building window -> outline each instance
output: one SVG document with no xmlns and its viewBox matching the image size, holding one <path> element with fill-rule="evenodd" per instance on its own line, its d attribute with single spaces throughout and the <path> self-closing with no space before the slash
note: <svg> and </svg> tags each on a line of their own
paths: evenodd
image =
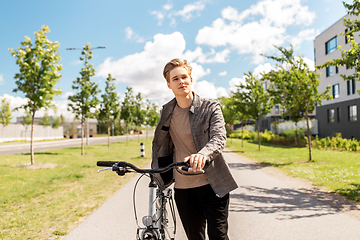
<svg viewBox="0 0 360 240">
<path fill-rule="evenodd" d="M 333 99 L 338 98 L 339 98 L 340 91 L 339 86 L 339 84 L 335 84 L 335 86 L 334 84 L 332 88 L 333 90 Z"/>
<path fill-rule="evenodd" d="M 351 85 L 349 79 L 347 82 L 347 95 L 350 95 L 351 93 Z"/>
<path fill-rule="evenodd" d="M 337 65 L 335 68 L 336 70 L 336 74 L 338 74 L 339 73 L 339 69 Z"/>
<path fill-rule="evenodd" d="M 330 40 L 329 41 L 325 43 L 326 50 L 326 54 L 328 54 L 336 50 L 337 48 L 337 36 L 336 36 Z"/>
<path fill-rule="evenodd" d="M 279 105 L 275 105 L 275 114 L 279 114 Z"/>
<path fill-rule="evenodd" d="M 326 67 L 326 77 L 329 77 L 333 75 L 333 70 L 332 66 L 328 66 L 330 67 Z"/>
<path fill-rule="evenodd" d="M 357 121 L 357 106 L 355 105 L 347 107 L 349 108 L 348 111 L 349 109 L 349 114 L 348 118 L 349 116 L 349 121 Z"/>
<path fill-rule="evenodd" d="M 347 33 L 350 32 L 352 29 L 352 27 L 345 29 L 345 44 L 349 43 L 351 41 L 352 38 L 353 40 L 353 33 L 349 34 Z M 349 35 L 351 38 L 351 39 L 348 39 Z"/>
<path fill-rule="evenodd" d="M 356 92 L 356 83 L 354 79 L 352 81 L 352 94 L 355 94 Z"/>
<path fill-rule="evenodd" d="M 341 111 L 340 108 L 337 108 L 337 122 L 340 122 L 341 115 Z"/>
<path fill-rule="evenodd" d="M 327 110 L 328 118 L 328 123 L 333 123 L 335 119 L 335 113 L 334 109 L 329 109 Z"/>
</svg>

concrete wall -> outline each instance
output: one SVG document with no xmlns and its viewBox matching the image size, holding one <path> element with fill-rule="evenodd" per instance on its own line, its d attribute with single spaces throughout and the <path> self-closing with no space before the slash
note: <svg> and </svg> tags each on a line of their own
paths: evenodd
<svg viewBox="0 0 360 240">
<path fill-rule="evenodd" d="M 19 140 L 28 140 L 28 142 L 31 138 L 31 125 L 26 129 L 23 125 L 19 124 L 10 124 L 4 128 L 2 124 L 0 124 L 0 142 L 12 141 Z M 44 127 L 40 125 L 34 125 L 34 140 L 57 139 L 63 138 L 63 127 L 59 127 L 58 129 L 53 129 L 52 127 L 48 126 L 49 127 Z"/>
</svg>

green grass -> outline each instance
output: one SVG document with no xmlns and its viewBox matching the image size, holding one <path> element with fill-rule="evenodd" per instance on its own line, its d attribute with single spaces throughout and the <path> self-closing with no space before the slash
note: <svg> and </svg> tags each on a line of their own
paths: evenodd
<svg viewBox="0 0 360 240">
<path fill-rule="evenodd" d="M 97 173 L 96 161 L 105 161 L 112 160 L 127 161 L 144 168 L 150 161 L 150 151 L 146 152 L 145 158 L 140 157 L 139 142 L 135 141 L 129 141 L 129 147 L 126 146 L 126 142 L 112 143 L 109 150 L 106 145 L 85 146 L 85 156 L 81 156 L 81 149 L 78 147 L 40 152 L 35 155 L 35 163 L 52 163 L 58 165 L 52 169 L 28 169 L 23 165 L 17 166 L 13 165 L 29 163 L 30 159 L 28 154 L 0 156 L 0 239 L 58 239 L 65 235 L 87 216 L 96 209 L 109 197 L 131 178 L 134 174 L 129 174 L 122 178 L 112 172 Z M 147 144 L 150 145 L 150 141 L 146 140 Z"/>
<path fill-rule="evenodd" d="M 341 194 L 352 200 L 360 202 L 360 153 L 354 152 L 312 149 L 313 162 L 308 161 L 309 157 L 308 148 L 302 148 L 264 144 L 261 145 L 261 152 L 258 151 L 258 144 L 246 141 L 244 141 L 244 147 L 241 147 L 241 140 L 237 139 L 228 140 L 227 148 L 235 151 L 251 159 L 259 162 L 263 164 L 275 167 L 283 171 L 292 176 L 309 180 L 316 186 L 324 187 L 328 190 Z"/>
</svg>

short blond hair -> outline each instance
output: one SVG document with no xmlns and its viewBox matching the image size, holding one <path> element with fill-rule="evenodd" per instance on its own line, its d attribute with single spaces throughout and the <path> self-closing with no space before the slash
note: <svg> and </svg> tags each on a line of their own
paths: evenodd
<svg viewBox="0 0 360 240">
<path fill-rule="evenodd" d="M 166 64 L 163 71 L 163 75 L 167 82 L 170 82 L 170 71 L 171 71 L 177 67 L 184 67 L 187 71 L 190 77 L 191 77 L 191 75 L 192 67 L 188 65 L 187 61 L 175 58 L 176 59 L 173 59 Z"/>
</svg>

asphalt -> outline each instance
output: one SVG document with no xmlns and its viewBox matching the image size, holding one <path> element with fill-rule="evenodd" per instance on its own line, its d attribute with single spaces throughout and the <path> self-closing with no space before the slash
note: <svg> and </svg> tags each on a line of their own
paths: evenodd
<svg viewBox="0 0 360 240">
<path fill-rule="evenodd" d="M 239 188 L 231 192 L 229 216 L 229 238 L 233 240 L 319 240 L 353 240 L 360 239 L 360 207 L 355 203 L 321 189 L 312 186 L 309 182 L 291 177 L 273 168 L 261 165 L 233 152 L 226 150 L 224 155 L 238 184 Z M 100 239 L 105 240 L 122 239 L 126 240 L 135 239 L 137 226 L 134 217 L 132 198 L 134 185 L 137 180 L 136 176 L 127 184 L 106 201 L 103 205 L 71 231 L 63 240 L 85 240 Z M 139 217 L 139 224 L 141 224 L 141 216 L 145 215 L 147 211 L 146 207 L 148 199 L 147 179 L 141 178 L 136 193 L 136 203 Z M 178 221 L 176 239 L 182 240 L 186 238 L 180 222 Z M 111 174 L 109 171 L 100 174 Z"/>
</svg>

